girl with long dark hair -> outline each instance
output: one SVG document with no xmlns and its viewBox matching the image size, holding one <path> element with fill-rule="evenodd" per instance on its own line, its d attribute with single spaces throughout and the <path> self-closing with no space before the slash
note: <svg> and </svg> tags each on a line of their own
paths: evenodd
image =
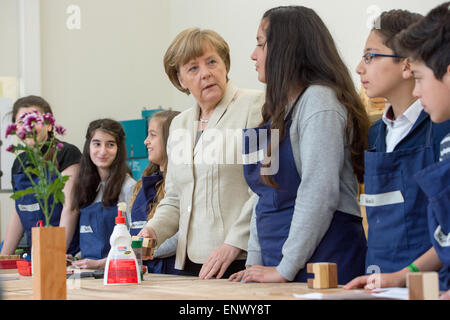
<svg viewBox="0 0 450 320">
<path fill-rule="evenodd" d="M 80 211 L 80 240 L 81 260 L 73 261 L 74 265 L 81 268 L 90 268 L 95 269 L 104 267 L 110 248 L 109 240 L 115 225 L 115 218 L 118 212 L 117 203 L 124 202 L 129 203 L 133 188 L 136 182 L 130 175 L 130 170 L 126 162 L 127 153 L 125 143 L 125 133 L 121 124 L 113 119 L 100 119 L 91 122 L 88 128 L 79 170 L 78 178 L 73 190 L 73 209 Z"/>
<path fill-rule="evenodd" d="M 366 147 L 369 123 L 366 111 L 356 91 L 348 70 L 340 57 L 330 33 L 318 15 L 311 9 L 299 6 L 287 6 L 270 9 L 264 14 L 257 33 L 257 45 L 251 57 L 255 62 L 259 80 L 267 85 L 265 102 L 262 113 L 263 121 L 258 129 L 247 129 L 244 152 L 249 160 L 244 165 L 245 177 L 250 187 L 259 196 L 253 212 L 246 265 L 247 269 L 231 276 L 230 280 L 267 282 L 306 281 L 306 263 L 311 262 L 337 262 L 339 283 L 343 283 L 364 272 L 364 262 L 366 243 L 359 206 L 357 201 L 358 185 L 363 176 L 363 154 Z M 258 136 L 257 144 L 251 136 Z"/>
</svg>

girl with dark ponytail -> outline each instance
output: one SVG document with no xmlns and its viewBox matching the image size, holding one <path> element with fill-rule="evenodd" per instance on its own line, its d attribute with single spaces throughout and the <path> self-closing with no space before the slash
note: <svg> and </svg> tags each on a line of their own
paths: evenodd
<svg viewBox="0 0 450 320">
<path fill-rule="evenodd" d="M 244 152 L 250 160 L 244 164 L 244 172 L 249 186 L 259 196 L 252 217 L 246 265 L 252 267 L 231 276 L 232 280 L 269 282 L 306 281 L 306 263 L 311 262 L 337 262 L 339 283 L 343 283 L 364 272 L 365 238 L 359 206 L 357 201 L 358 185 L 363 176 L 363 153 L 367 146 L 368 116 L 356 91 L 348 70 L 340 57 L 330 33 L 318 15 L 311 9 L 299 6 L 286 6 L 270 9 L 264 14 L 257 33 L 257 45 L 251 57 L 255 61 L 259 80 L 267 85 L 265 103 L 262 110 L 263 120 L 259 128 L 246 130 Z M 270 143 L 261 142 L 266 135 Z M 259 136 L 256 144 L 252 136 Z"/>
</svg>

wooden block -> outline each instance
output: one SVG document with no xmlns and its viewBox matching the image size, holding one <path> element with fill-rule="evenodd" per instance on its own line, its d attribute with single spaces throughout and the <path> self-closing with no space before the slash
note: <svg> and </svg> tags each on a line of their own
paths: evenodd
<svg viewBox="0 0 450 320">
<path fill-rule="evenodd" d="M 308 288 L 318 289 L 333 288 L 337 288 L 338 284 L 337 273 L 337 267 L 336 263 L 307 263 L 307 273 L 310 273 L 314 274 L 314 278 L 307 279 Z"/>
<path fill-rule="evenodd" d="M 33 274 L 33 293 L 34 299 L 43 300 L 64 300 L 67 298 L 66 279 L 66 247 L 65 228 L 61 227 L 45 227 L 43 228 L 32 228 L 32 236 L 33 250 L 32 254 Z"/>
<path fill-rule="evenodd" d="M 145 248 L 154 248 L 156 245 L 156 239 L 152 238 L 143 238 L 142 247 Z"/>
<path fill-rule="evenodd" d="M 420 272 L 416 273 L 407 273 L 407 284 L 409 296 L 409 300 L 439 300 L 439 278 L 437 272 Z"/>
<path fill-rule="evenodd" d="M 142 258 L 143 260 L 147 260 L 152 256 L 153 256 L 156 245 L 156 239 L 152 238 L 143 238 L 142 247 Z"/>
</svg>

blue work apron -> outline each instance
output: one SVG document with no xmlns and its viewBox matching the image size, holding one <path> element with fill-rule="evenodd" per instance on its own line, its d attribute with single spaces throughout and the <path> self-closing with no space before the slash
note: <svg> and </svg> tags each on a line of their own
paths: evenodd
<svg viewBox="0 0 450 320">
<path fill-rule="evenodd" d="M 164 178 L 161 172 L 158 172 L 150 176 L 142 176 L 142 186 L 133 203 L 131 213 L 131 223 L 130 232 L 131 236 L 137 235 L 146 224 L 149 211 L 149 204 L 154 200 L 156 193 L 156 184 Z"/>
<path fill-rule="evenodd" d="M 118 212 L 117 206 L 112 206 L 104 207 L 100 201 L 83 208 L 80 211 L 80 247 L 82 258 L 96 259 L 97 260 L 106 258 L 110 250 L 110 238 L 115 226 L 115 218 Z"/>
<path fill-rule="evenodd" d="M 403 269 L 429 249 L 431 244 L 428 234 L 426 213 L 428 202 L 425 195 L 420 189 L 413 177 L 418 172 L 435 162 L 435 158 L 432 140 L 432 123 L 430 119 L 430 124 L 426 133 L 425 144 L 411 148 L 396 150 L 387 154 L 385 144 L 385 126 L 380 126 L 374 148 L 365 151 L 365 194 L 361 196 L 361 204 L 366 206 L 367 217 L 369 228 L 368 233 L 366 267 L 377 265 L 381 273 L 390 273 Z"/>
<path fill-rule="evenodd" d="M 42 220 L 45 224 L 45 217 L 34 194 L 29 194 L 15 200 L 15 207 L 27 237 L 28 244 L 31 248 L 32 243 L 31 229 L 37 226 L 38 221 Z M 14 185 L 13 191 L 15 192 L 26 189 L 33 186 L 27 175 L 23 173 L 13 175 Z M 55 226 L 59 226 L 63 206 L 61 203 L 57 203 L 54 208 L 53 213 L 50 219 L 50 225 Z M 76 230 L 69 247 L 66 252 L 73 255 L 79 251 L 79 235 Z M 37 184 L 39 179 L 36 175 L 33 180 Z M 49 197 L 49 204 L 53 202 L 53 197 Z"/>
<path fill-rule="evenodd" d="M 429 235 L 432 243 L 444 267 L 440 270 L 440 290 L 450 290 L 450 158 L 435 164 L 434 164 L 419 172 L 415 177 L 419 185 L 428 198 L 429 202 L 427 213 L 428 221 Z"/>
<path fill-rule="evenodd" d="M 282 248 L 288 236 L 294 211 L 297 192 L 301 182 L 294 159 L 289 132 L 292 113 L 292 109 L 286 120 L 286 136 L 279 145 L 279 170 L 273 177 L 280 188 L 274 188 L 263 184 L 260 180 L 261 161 L 266 152 L 267 142 L 265 137 L 270 135 L 270 124 L 252 129 L 244 129 L 244 157 L 257 159 L 257 161 L 245 161 L 244 168 L 245 178 L 250 188 L 260 197 L 255 209 L 258 239 L 261 249 L 262 260 L 264 266 L 278 266 L 282 258 Z M 312 262 L 333 262 L 338 264 L 338 280 L 340 284 L 344 284 L 356 277 L 364 273 L 364 262 L 366 243 L 362 222 L 362 218 L 336 211 L 333 216 L 330 226 L 320 243 L 307 263 Z M 295 276 L 294 282 L 306 282 L 308 277 L 304 267 Z"/>
</svg>

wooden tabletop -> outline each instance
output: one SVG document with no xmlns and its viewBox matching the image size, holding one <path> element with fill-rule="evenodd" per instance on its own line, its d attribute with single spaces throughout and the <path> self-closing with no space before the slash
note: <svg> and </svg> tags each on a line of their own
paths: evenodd
<svg viewBox="0 0 450 320">
<path fill-rule="evenodd" d="M 103 279 L 86 278 L 67 279 L 67 300 L 74 300 L 290 300 L 299 299 L 293 294 L 306 294 L 315 292 L 324 294 L 324 299 L 367 299 L 371 297 L 362 290 L 356 290 L 348 291 L 341 288 L 315 290 L 307 288 L 307 283 L 249 283 L 231 282 L 226 279 L 220 279 L 200 280 L 196 277 L 159 274 L 144 274 L 144 280 L 138 285 L 130 285 L 108 286 L 103 285 Z M 32 299 L 32 277 L 20 276 L 17 280 L 2 281 L 3 300 L 27 300 Z M 13 271 L 7 273 L 14 275 Z"/>
</svg>

